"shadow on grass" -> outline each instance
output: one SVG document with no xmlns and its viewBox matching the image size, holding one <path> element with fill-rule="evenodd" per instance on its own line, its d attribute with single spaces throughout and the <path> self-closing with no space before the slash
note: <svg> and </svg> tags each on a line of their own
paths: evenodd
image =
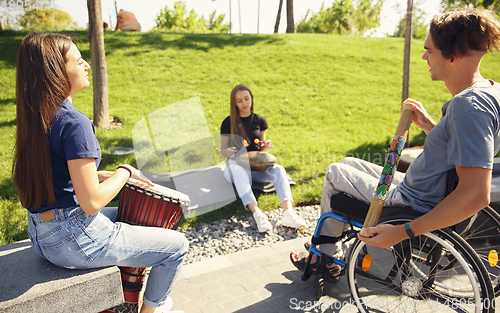
<svg viewBox="0 0 500 313">
<path fill-rule="evenodd" d="M 15 105 L 16 103 L 16 99 L 14 98 L 6 98 L 4 99 L 0 99 L 0 106 Z"/>
<path fill-rule="evenodd" d="M 106 47 L 111 49 L 107 51 L 111 54 L 113 49 L 121 49 L 131 47 L 140 47 L 149 51 L 149 49 L 162 50 L 169 48 L 174 48 L 180 50 L 197 50 L 207 52 L 214 48 L 223 48 L 227 46 L 237 47 L 240 46 L 251 46 L 261 42 L 266 44 L 280 42 L 283 38 L 271 35 L 248 35 L 212 34 L 178 34 L 159 32 L 148 32 L 146 33 L 133 34 L 127 33 L 117 33 L 106 38 Z M 128 53 L 130 55 L 136 55 L 144 51 L 136 51 Z M 137 40 L 130 40 L 131 37 L 140 36 Z"/>
<path fill-rule="evenodd" d="M 0 31 L 0 61 L 4 61 L 7 66 L 16 67 L 17 59 L 17 54 L 21 43 L 28 31 L 4 30 L 6 31 Z M 72 38 L 75 43 L 80 43 L 88 45 L 88 31 L 62 31 L 58 33 L 66 34 Z M 83 57 L 89 57 L 89 53 Z"/>
<path fill-rule="evenodd" d="M 0 123 L 0 128 L 8 127 L 12 127 L 17 125 L 17 119 L 12 120 L 3 122 Z"/>
<path fill-rule="evenodd" d="M 385 156 L 387 149 L 390 145 L 391 141 L 391 137 L 387 137 L 387 139 L 381 142 L 375 143 L 366 143 L 362 144 L 356 148 L 351 150 L 346 153 L 346 157 L 353 157 L 371 162 L 379 165 L 383 165 L 385 161 Z"/>
<path fill-rule="evenodd" d="M 21 207 L 16 187 L 13 181 L 12 177 L 4 180 L 0 185 L 0 194 L 2 201 L 0 201 L 0 245 L 1 245 L 21 240 L 28 238 L 27 228 L 26 211 L 25 209 Z"/>
<path fill-rule="evenodd" d="M 0 61 L 5 62 L 6 66 L 16 68 L 17 53 L 19 49 L 22 40 L 27 32 L 14 31 L 10 30 L 6 30 L 4 31 L 0 31 Z"/>
</svg>

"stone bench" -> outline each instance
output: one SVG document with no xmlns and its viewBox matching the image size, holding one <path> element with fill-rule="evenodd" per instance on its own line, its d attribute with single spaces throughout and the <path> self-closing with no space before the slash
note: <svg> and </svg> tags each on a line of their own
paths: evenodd
<svg viewBox="0 0 500 313">
<path fill-rule="evenodd" d="M 0 312 L 8 313 L 13 312 L 31 313 L 42 312 L 60 313 L 76 312 L 80 313 L 89 312 L 96 313 L 120 304 L 124 302 L 120 272 L 117 266 L 113 267 L 84 270 L 70 270 L 56 266 L 37 255 L 29 239 L 2 246 L 0 246 L 0 267 L 1 271 L 0 296 Z"/>
</svg>

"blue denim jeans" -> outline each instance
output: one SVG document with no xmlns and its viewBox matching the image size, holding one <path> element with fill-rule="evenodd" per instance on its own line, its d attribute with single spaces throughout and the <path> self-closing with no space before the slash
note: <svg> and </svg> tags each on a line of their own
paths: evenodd
<svg viewBox="0 0 500 313">
<path fill-rule="evenodd" d="M 273 182 L 277 194 L 281 203 L 287 200 L 293 201 L 291 190 L 286 171 L 282 165 L 276 164 L 272 167 L 268 168 L 264 171 L 251 171 L 251 178 L 245 168 L 238 164 L 233 160 L 229 158 L 224 171 L 224 176 L 227 181 L 231 182 L 235 185 L 237 193 L 246 209 L 249 203 L 258 203 L 252 191 L 251 187 L 252 181 L 263 182 Z"/>
<path fill-rule="evenodd" d="M 188 243 L 184 235 L 176 231 L 154 227 L 135 226 L 113 221 L 116 217 L 116 208 L 112 209 L 106 208 L 97 214 L 92 216 L 86 213 L 79 207 L 53 210 L 55 219 L 43 222 L 40 214 L 33 214 L 28 211 L 28 232 L 36 252 L 41 256 L 56 265 L 71 269 L 82 269 L 112 266 L 143 267 L 152 267 L 148 278 L 143 300 L 145 304 L 151 307 L 157 307 L 165 302 L 180 271 L 188 249 Z"/>
</svg>

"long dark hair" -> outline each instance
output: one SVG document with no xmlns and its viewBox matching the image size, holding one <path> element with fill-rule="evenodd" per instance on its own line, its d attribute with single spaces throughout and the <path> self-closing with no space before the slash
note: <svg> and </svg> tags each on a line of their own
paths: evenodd
<svg viewBox="0 0 500 313">
<path fill-rule="evenodd" d="M 14 182 L 19 191 L 21 200 L 24 207 L 37 207 L 54 204 L 56 200 L 54 192 L 50 151 L 48 140 L 52 120 L 57 110 L 70 93 L 70 84 L 66 69 L 66 62 L 65 57 L 72 44 L 70 37 L 61 34 L 47 33 L 30 33 L 23 39 L 18 53 L 17 64 L 16 91 L 17 119 L 17 132 L 12 171 L 14 178 Z"/>
<path fill-rule="evenodd" d="M 233 88 L 231 92 L 230 103 L 230 118 L 231 134 L 240 136 L 241 138 L 245 140 L 249 143 L 249 138 L 244 128 L 239 114 L 239 110 L 236 103 L 236 93 L 239 91 L 245 90 L 249 92 L 252 100 L 251 111 L 251 117 L 253 120 L 253 109 L 254 101 L 253 94 L 247 86 L 243 84 L 239 84 Z M 237 147 L 241 147 L 242 142 L 232 142 L 233 145 Z M 231 136 L 232 141 L 239 137 L 235 136 Z"/>
</svg>

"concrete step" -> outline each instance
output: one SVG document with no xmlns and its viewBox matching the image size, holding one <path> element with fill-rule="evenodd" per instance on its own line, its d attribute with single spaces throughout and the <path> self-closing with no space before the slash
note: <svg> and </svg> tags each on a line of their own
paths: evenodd
<svg viewBox="0 0 500 313">
<path fill-rule="evenodd" d="M 84 270 L 70 270 L 56 266 L 39 256 L 32 247 L 30 239 L 0 246 L 0 268 L 2 272 L 2 283 L 0 283 L 0 312 L 24 312 L 39 313 L 77 312 L 82 313 L 89 312 L 99 312 L 124 302 L 119 267 L 113 267 Z"/>
</svg>

